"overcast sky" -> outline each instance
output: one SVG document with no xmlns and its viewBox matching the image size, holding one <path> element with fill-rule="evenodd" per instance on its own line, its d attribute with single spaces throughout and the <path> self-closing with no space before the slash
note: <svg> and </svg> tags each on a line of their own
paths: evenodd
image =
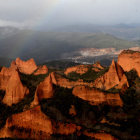
<svg viewBox="0 0 140 140">
<path fill-rule="evenodd" d="M 66 25 L 84 23 L 105 24 L 131 23 L 140 23 L 140 0 L 0 0 L 0 26 L 11 26 L 23 28 L 23 27 L 28 28 L 33 28 L 38 26 L 45 25 L 49 27 L 54 27 Z"/>
</svg>

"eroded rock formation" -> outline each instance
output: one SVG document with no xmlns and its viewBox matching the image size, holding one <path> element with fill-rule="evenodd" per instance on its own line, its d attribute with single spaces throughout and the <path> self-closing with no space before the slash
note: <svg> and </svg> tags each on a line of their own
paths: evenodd
<svg viewBox="0 0 140 140">
<path fill-rule="evenodd" d="M 124 73 L 124 71 L 120 65 L 113 60 L 112 59 L 112 63 L 109 68 L 108 72 L 107 72 L 103 75 L 97 78 L 94 82 L 94 86 L 98 88 L 99 88 L 103 89 L 102 88 L 107 90 L 108 89 L 109 89 L 117 85 L 116 89 L 117 88 L 121 88 L 125 83 L 128 87 L 129 85 L 127 79 Z"/>
<path fill-rule="evenodd" d="M 38 105 L 40 100 L 44 98 L 44 99 L 51 98 L 53 96 L 54 90 L 53 86 L 53 82 L 55 82 L 55 80 L 52 75 L 54 74 L 52 73 L 50 74 L 49 75 L 49 76 L 45 78 L 45 80 L 39 84 L 37 88 L 35 93 L 34 100 L 31 104 L 31 107 Z"/>
<path fill-rule="evenodd" d="M 34 72 L 37 68 L 36 63 L 35 65 L 34 59 L 31 59 L 25 62 L 26 61 L 23 61 L 18 57 L 15 62 L 15 64 L 16 64 L 18 68 L 21 73 L 30 74 Z M 13 61 L 12 66 L 14 63 Z"/>
<path fill-rule="evenodd" d="M 75 72 L 82 75 L 83 74 L 85 73 L 89 70 L 88 65 L 77 65 L 79 66 L 70 67 L 66 69 L 64 73 L 67 75 L 68 74 L 72 72 Z"/>
<path fill-rule="evenodd" d="M 119 94 L 117 93 L 113 94 L 111 93 L 106 93 L 102 92 L 95 88 L 91 88 L 83 85 L 84 86 L 77 86 L 73 89 L 72 93 L 76 96 L 77 96 L 82 99 L 86 101 L 89 101 L 91 105 L 97 105 L 101 103 L 106 103 L 113 106 L 117 105 L 118 106 L 122 106 L 123 104 L 122 100 L 121 99 Z"/>
<path fill-rule="evenodd" d="M 129 50 L 125 50 L 121 52 L 118 57 L 118 63 L 124 70 L 125 71 L 129 71 L 133 69 L 135 69 L 140 77 L 140 52 L 133 51 Z"/>
<path fill-rule="evenodd" d="M 89 82 L 85 82 L 81 79 L 76 80 L 78 81 L 72 81 L 68 79 L 65 79 L 67 78 L 60 76 L 62 75 L 55 74 L 56 79 L 57 83 L 60 87 L 66 87 L 64 88 L 68 87 L 66 88 L 72 88 L 78 85 L 86 85 L 92 87 L 93 87 L 93 82 L 87 83 Z"/>
<path fill-rule="evenodd" d="M 100 69 L 104 69 L 105 68 L 101 66 L 99 61 L 97 62 L 94 64 L 93 63 L 93 67 Z"/>
<path fill-rule="evenodd" d="M 0 89 L 2 90 L 6 90 L 7 85 L 12 74 L 12 72 L 15 68 L 10 67 L 10 68 L 3 67 L 0 73 Z"/>
<path fill-rule="evenodd" d="M 2 101 L 4 103 L 10 106 L 14 103 L 15 104 L 21 101 L 24 97 L 24 96 L 28 94 L 29 92 L 28 88 L 22 85 L 19 74 L 18 69 L 15 67 L 12 67 L 8 68 L 3 68 L 3 70 L 2 70 L 0 75 L 4 74 L 3 75 L 4 79 L 1 80 L 3 80 L 1 84 L 1 88 L 4 90 L 6 90 L 6 93 Z"/>
<path fill-rule="evenodd" d="M 48 69 L 46 65 L 42 65 L 44 66 L 39 66 L 36 72 L 32 73 L 35 75 L 45 74 L 48 73 Z"/>
<path fill-rule="evenodd" d="M 76 125 L 76 124 L 71 123 L 67 123 L 57 122 L 55 120 L 51 119 L 42 112 L 40 106 L 36 106 L 36 107 L 21 113 L 13 115 L 7 119 L 6 124 L 2 130 L 1 128 L 0 134 L 0 138 L 11 137 L 16 137 L 26 139 L 33 139 L 38 140 L 48 138 L 46 139 L 50 139 L 51 138 L 51 134 L 59 134 L 66 135 L 71 134 L 75 132 L 80 131 L 81 127 Z"/>
<path fill-rule="evenodd" d="M 40 136 L 40 139 L 44 138 L 45 140 L 45 137 L 49 137 L 53 132 L 52 124 L 50 119 L 45 114 L 41 112 L 41 110 L 40 106 L 38 106 L 34 108 L 18 114 L 16 114 L 7 119 L 5 127 L 1 130 L 0 135 L 1 138 L 6 137 L 10 135 L 10 137 L 11 137 L 15 136 L 19 138 L 19 137 L 25 139 L 29 138 L 32 139 L 39 139 Z M 19 130 L 22 129 L 22 132 Z M 41 134 L 42 132 L 42 136 Z"/>
</svg>

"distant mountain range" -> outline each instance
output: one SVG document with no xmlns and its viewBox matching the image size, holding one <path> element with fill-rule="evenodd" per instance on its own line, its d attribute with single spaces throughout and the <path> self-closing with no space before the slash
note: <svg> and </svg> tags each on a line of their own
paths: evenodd
<svg viewBox="0 0 140 140">
<path fill-rule="evenodd" d="M 119 39 L 111 35 L 102 33 L 84 33 L 64 32 L 45 32 L 41 31 L 25 30 L 19 30 L 18 32 L 6 37 L 2 39 L 0 39 L 0 56 L 3 57 L 14 58 L 19 57 L 24 60 L 27 60 L 31 58 L 34 58 L 37 64 L 40 63 L 50 60 L 58 59 L 63 53 L 67 53 L 72 52 L 81 48 L 108 48 L 113 47 L 117 49 L 117 50 L 138 46 L 136 43 Z"/>
<path fill-rule="evenodd" d="M 59 31 L 60 32 L 80 32 L 97 33 L 103 33 L 108 34 L 121 38 L 121 39 L 134 40 L 140 39 L 140 24 L 134 24 L 136 23 L 130 24 L 126 24 L 120 23 L 122 24 L 112 25 L 97 25 L 91 24 L 77 25 L 79 24 L 75 25 L 71 25 L 55 29 L 53 30 L 57 32 Z"/>
<path fill-rule="evenodd" d="M 26 30 L 22 30 L 12 27 L 0 27 L 0 65 L 10 66 L 10 60 L 17 58 L 15 57 L 19 57 L 24 60 L 27 60 L 31 58 L 34 58 L 37 64 L 39 64 L 45 62 L 49 60 L 59 59 L 63 53 L 70 53 L 75 51 L 81 48 L 116 48 L 116 50 L 124 49 L 139 46 L 139 41 L 130 41 L 129 39 L 133 40 L 135 39 L 139 39 L 140 37 L 140 28 L 137 28 L 138 24 L 127 25 L 125 24 L 120 24 L 112 26 L 106 26 L 87 24 L 89 25 L 76 25 L 68 26 L 54 30 L 55 31 L 45 31 L 44 27 L 44 31 Z M 126 39 L 128 40 L 124 40 L 124 38 Z"/>
<path fill-rule="evenodd" d="M 4 38 L 15 34 L 19 32 L 20 30 L 17 28 L 12 27 L 8 26 L 4 26 L 6 27 L 0 27 L 0 39 L 4 39 Z"/>
</svg>

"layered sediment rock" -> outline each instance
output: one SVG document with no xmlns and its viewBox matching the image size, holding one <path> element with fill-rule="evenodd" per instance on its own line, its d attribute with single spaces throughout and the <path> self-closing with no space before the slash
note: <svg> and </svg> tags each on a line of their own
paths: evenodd
<svg viewBox="0 0 140 140">
<path fill-rule="evenodd" d="M 94 82 L 94 86 L 98 88 L 101 88 L 106 89 L 106 90 L 111 88 L 117 85 L 116 89 L 117 88 L 121 88 L 125 83 L 128 87 L 129 85 L 127 79 L 124 73 L 124 71 L 120 65 L 113 60 L 112 63 L 109 68 L 108 72 L 107 72 L 103 75 L 97 78 Z"/>
<path fill-rule="evenodd" d="M 44 66 L 39 66 L 36 72 L 32 73 L 35 75 L 45 74 L 48 73 L 48 69 L 46 65 L 42 65 Z"/>
<path fill-rule="evenodd" d="M 129 50 L 125 50 L 121 52 L 118 57 L 118 63 L 124 70 L 125 71 L 129 71 L 133 69 L 135 69 L 140 77 L 140 52 L 133 51 Z"/>
<path fill-rule="evenodd" d="M 117 93 L 113 94 L 111 93 L 106 93 L 102 92 L 95 88 L 91 88 L 84 86 L 77 86 L 73 89 L 72 93 L 76 96 L 77 96 L 82 99 L 86 101 L 89 101 L 91 105 L 97 105 L 101 103 L 107 103 L 108 105 L 117 106 L 122 106 L 123 104 L 122 100 L 121 99 L 119 94 Z"/>
</svg>

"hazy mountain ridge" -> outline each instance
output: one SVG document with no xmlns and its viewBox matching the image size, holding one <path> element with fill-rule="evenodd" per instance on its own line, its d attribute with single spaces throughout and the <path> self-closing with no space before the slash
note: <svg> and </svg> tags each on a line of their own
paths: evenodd
<svg viewBox="0 0 140 140">
<path fill-rule="evenodd" d="M 112 35 L 122 39 L 133 40 L 135 40 L 140 39 L 140 24 L 126 24 L 120 23 L 122 24 L 112 25 L 97 25 L 91 24 L 79 25 L 81 24 L 77 25 L 71 25 L 55 29 L 54 31 L 65 32 L 81 32 L 98 33 L 104 33 Z"/>
<path fill-rule="evenodd" d="M 25 30 L 21 30 L 21 31 L 15 34 L 4 39 L 0 39 L 0 56 L 4 57 L 6 56 L 10 58 L 14 58 L 19 57 L 24 60 L 27 60 L 31 58 L 34 58 L 37 64 L 40 63 L 44 62 L 48 60 L 51 60 L 60 58 L 61 54 L 69 52 L 72 52 L 80 48 L 105 48 L 114 47 L 118 50 L 124 48 L 129 48 L 133 46 L 138 46 L 137 44 L 129 41 L 125 41 L 117 38 L 113 36 L 106 34 L 100 33 L 94 34 L 96 33 L 76 33 L 56 32 L 45 32 L 37 31 Z"/>
<path fill-rule="evenodd" d="M 15 34 L 21 31 L 17 28 L 16 28 L 9 26 L 3 26 L 5 27 L 0 27 L 0 39 L 3 39 L 7 37 Z"/>
</svg>

